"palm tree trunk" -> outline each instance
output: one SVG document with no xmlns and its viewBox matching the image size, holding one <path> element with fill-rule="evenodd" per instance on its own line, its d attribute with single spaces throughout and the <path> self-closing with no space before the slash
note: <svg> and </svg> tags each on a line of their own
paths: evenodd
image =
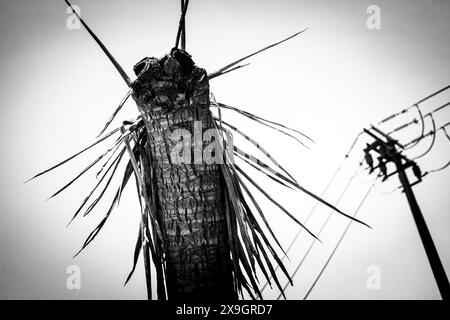
<svg viewBox="0 0 450 320">
<path fill-rule="evenodd" d="M 156 210 L 160 219 L 166 255 L 166 278 L 168 299 L 236 299 L 231 263 L 226 220 L 223 201 L 225 189 L 221 180 L 218 164 L 194 163 L 193 156 L 191 163 L 174 163 L 171 153 L 176 142 L 171 140 L 170 134 L 178 129 L 185 129 L 194 137 L 194 121 L 200 121 L 204 130 L 214 127 L 212 115 L 209 110 L 209 85 L 205 70 L 190 65 L 187 54 L 180 52 L 185 55 L 178 59 L 173 58 L 173 54 L 160 59 L 147 58 L 135 66 L 136 74 L 141 73 L 140 77 L 133 85 L 133 96 L 143 117 L 146 126 L 154 179 L 153 178 L 156 200 Z M 189 147 L 189 151 L 194 153 L 194 145 Z"/>
</svg>

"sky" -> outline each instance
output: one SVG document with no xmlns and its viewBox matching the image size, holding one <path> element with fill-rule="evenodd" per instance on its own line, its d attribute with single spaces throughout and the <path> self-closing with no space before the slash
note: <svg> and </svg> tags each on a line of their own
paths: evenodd
<svg viewBox="0 0 450 320">
<path fill-rule="evenodd" d="M 211 81 L 211 89 L 217 100 L 299 129 L 315 140 L 309 151 L 291 140 L 228 112 L 224 117 L 259 141 L 308 189 L 320 194 L 339 165 L 355 137 L 363 128 L 407 107 L 433 92 L 449 84 L 450 42 L 450 1 L 357 1 L 191 0 L 186 20 L 187 50 L 199 66 L 214 71 L 234 60 L 307 27 L 302 35 L 250 59 L 251 65 Z M 90 232 L 101 219 L 107 202 L 87 217 L 77 220 L 67 229 L 66 225 L 95 180 L 95 171 L 56 198 L 44 201 L 107 147 L 103 145 L 77 160 L 35 181 L 23 184 L 27 179 L 92 142 L 127 90 L 119 75 L 85 30 L 67 27 L 71 18 L 63 1 L 0 0 L 0 122 L 1 163 L 0 172 L 0 299 L 146 299 L 142 259 L 130 284 L 124 287 L 123 283 L 131 267 L 140 211 L 135 191 L 131 185 L 97 239 L 79 256 L 72 258 Z M 439 293 L 404 194 L 391 191 L 400 184 L 395 176 L 384 183 L 378 182 L 357 215 L 372 228 L 353 223 L 328 266 L 309 295 L 308 299 L 440 299 Z M 146 56 L 161 57 L 174 46 L 180 11 L 179 1 L 80 0 L 73 3 L 79 6 L 82 16 L 130 76 L 134 64 Z M 426 176 L 414 190 L 446 271 L 450 273 L 450 237 L 447 230 L 450 223 L 449 170 Z M 334 213 L 320 236 L 322 243 L 316 243 L 286 293 L 287 299 L 303 299 L 346 226 L 348 219 Z M 259 182 L 303 222 L 315 203 L 303 193 L 286 191 L 249 169 Z M 258 199 L 282 244 L 287 248 L 300 228 L 259 194 Z M 324 196 L 329 201 L 335 203 L 357 166 L 368 138 L 363 137 Z M 375 177 L 363 173 L 357 176 L 337 206 L 345 212 L 353 214 Z M 432 152 L 417 161 L 424 172 L 447 163 L 450 156 L 450 143 L 440 131 Z M 287 269 L 292 273 L 313 240 L 303 231 L 286 259 Z M 307 225 L 317 233 L 330 212 L 320 205 Z M 420 106 L 426 113 L 450 100 L 450 92 L 445 92 Z M 81 288 L 69 290 L 67 285 L 71 265 L 81 270 Z M 373 4 L 380 9 L 380 29 L 369 29 L 366 23 L 373 13 L 367 8 Z M 418 115 L 412 110 L 382 127 L 386 131 L 413 119 Z M 411 126 L 395 136 L 405 143 L 418 136 L 421 126 Z M 115 123 L 138 115 L 137 107 L 130 101 L 119 114 Z M 430 144 L 430 138 L 405 154 L 410 157 L 421 154 Z M 450 114 L 448 107 L 435 114 L 438 126 L 448 122 Z M 278 290 L 265 290 L 264 298 L 276 299 Z"/>
</svg>

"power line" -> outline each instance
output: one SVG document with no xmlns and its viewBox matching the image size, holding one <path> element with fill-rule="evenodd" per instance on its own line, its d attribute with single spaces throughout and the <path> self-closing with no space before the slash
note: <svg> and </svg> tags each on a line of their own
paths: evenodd
<svg viewBox="0 0 450 320">
<path fill-rule="evenodd" d="M 432 114 L 450 105 L 450 102 L 448 102 L 435 109 L 424 116 L 419 105 L 422 103 L 443 92 L 450 88 L 450 85 L 449 85 L 441 89 L 418 101 L 410 106 L 381 120 L 378 124 L 379 125 L 383 124 L 395 118 L 408 112 L 413 108 L 416 108 L 418 113 L 420 117 L 421 129 L 421 133 L 418 138 L 414 139 L 410 144 L 405 145 L 404 150 L 409 150 L 416 146 L 420 141 L 426 137 L 425 132 L 425 117 L 430 116 L 432 117 Z M 418 122 L 415 118 L 414 120 L 395 129 L 388 133 L 388 135 L 398 131 Z"/>
<path fill-rule="evenodd" d="M 291 279 L 293 279 L 308 256 L 317 240 L 313 239 L 308 249 L 299 263 L 291 276 Z M 358 168 L 357 168 L 352 176 L 347 183 L 338 199 L 335 204 L 336 206 L 339 204 L 352 182 L 359 172 L 358 171 L 360 170 L 361 162 Z M 317 237 L 319 237 L 322 232 L 325 228 L 328 223 L 329 222 L 332 215 L 332 211 L 330 211 L 326 219 L 322 225 L 318 233 L 317 232 Z M 289 280 L 285 285 L 283 289 L 283 293 L 284 292 L 289 284 Z M 282 294 L 278 294 L 277 301 L 281 298 Z"/>
<path fill-rule="evenodd" d="M 439 90 L 420 100 L 416 102 L 410 106 L 404 109 L 399 112 L 392 114 L 379 122 L 378 121 L 378 125 L 380 125 L 389 121 L 407 112 L 411 109 L 415 107 L 419 108 L 420 110 L 419 105 L 429 99 L 445 91 L 450 88 L 450 85 L 447 86 Z"/>
<path fill-rule="evenodd" d="M 429 170 L 423 175 L 425 175 L 429 173 L 436 173 L 444 170 L 445 169 L 450 166 L 450 160 L 448 160 L 448 162 L 444 165 L 438 168 Z M 444 126 L 440 128 L 444 131 L 444 133 L 450 143 L 450 136 L 447 132 Z"/>
<path fill-rule="evenodd" d="M 417 105 L 419 115 L 420 117 L 421 129 L 421 133 L 418 138 L 414 139 L 414 143 L 411 145 L 405 146 L 404 150 L 407 150 L 412 148 L 418 144 L 423 138 L 425 138 L 424 134 L 425 128 L 425 118 L 428 117 L 432 118 L 434 114 L 443 109 L 449 106 L 450 106 L 450 102 L 448 102 L 423 115 L 419 107 Z M 419 123 L 419 122 L 415 117 L 413 120 L 393 129 L 386 134 L 388 135 L 392 135 L 392 134 L 402 130 L 412 125 Z"/>
<path fill-rule="evenodd" d="M 332 258 L 336 252 L 347 232 L 351 224 L 352 220 L 349 220 L 349 221 L 344 231 L 336 245 L 327 260 L 316 278 L 306 294 L 303 299 L 307 299 L 309 295 L 315 286 L 325 270 Z M 375 184 L 375 182 L 374 182 L 364 196 L 362 200 L 356 210 L 353 216 L 354 217 L 356 217 L 363 204 L 366 200 L 368 196 L 373 188 Z"/>
<path fill-rule="evenodd" d="M 447 134 L 445 130 L 447 129 L 445 129 L 449 124 L 450 126 L 450 122 L 449 122 L 444 125 L 443 125 L 435 130 L 431 130 L 426 134 L 422 137 L 424 138 L 432 135 L 436 133 L 440 130 L 442 130 Z M 412 144 L 416 144 L 418 140 L 421 140 L 421 138 L 416 138 L 412 140 L 405 144 L 404 143 L 405 148 L 402 150 L 406 150 L 410 149 L 407 147 L 410 146 Z"/>
<path fill-rule="evenodd" d="M 436 139 L 436 124 L 433 116 L 430 114 L 431 119 L 432 121 L 433 129 L 432 140 L 430 145 L 427 149 L 426 151 L 419 155 L 412 158 L 412 160 L 416 160 L 423 157 L 429 153 L 432 149 L 435 143 Z"/>
<path fill-rule="evenodd" d="M 420 116 L 421 132 L 419 136 L 403 147 L 403 150 L 408 150 L 413 148 L 419 144 L 423 139 L 429 135 L 433 134 L 433 140 L 429 149 L 424 154 L 417 157 L 417 159 L 425 155 L 430 151 L 434 144 L 434 135 L 436 131 L 435 128 L 428 134 L 425 134 L 425 118 L 429 116 L 432 120 L 434 126 L 433 114 L 449 106 L 450 102 L 447 102 L 424 115 L 422 113 L 421 109 L 419 105 L 429 99 L 445 91 L 450 88 L 450 85 L 449 85 L 441 89 L 418 101 L 409 107 L 402 110 L 389 116 L 382 120 L 377 124 L 381 125 L 395 118 L 408 112 L 411 108 L 416 108 L 419 115 Z M 389 135 L 399 131 L 419 122 L 417 119 L 414 119 L 408 123 L 402 125 L 390 131 L 387 135 Z"/>
<path fill-rule="evenodd" d="M 410 149 L 417 145 L 424 137 L 425 129 L 425 120 L 421 110 L 419 106 L 416 104 L 417 111 L 420 117 L 421 129 L 421 133 L 419 137 L 416 142 L 409 146 L 405 146 L 404 150 Z"/>
<path fill-rule="evenodd" d="M 393 189 L 388 191 L 384 191 L 380 189 L 375 185 L 375 189 L 378 193 L 383 194 L 391 194 L 401 189 L 401 186 L 398 186 Z"/>
<path fill-rule="evenodd" d="M 442 171 L 448 167 L 450 166 L 450 159 L 446 164 L 441 167 L 434 169 L 428 171 L 427 173 L 436 173 Z"/>
<path fill-rule="evenodd" d="M 419 122 L 415 117 L 413 120 L 407 123 L 393 129 L 386 134 L 390 135 L 404 129 L 410 126 L 411 125 L 417 124 Z M 422 117 L 423 119 L 430 116 L 435 113 L 449 106 L 450 106 L 450 102 L 448 102 L 431 111 L 424 115 L 421 115 L 421 119 Z"/>
<path fill-rule="evenodd" d="M 294 238 L 287 249 L 281 260 L 284 261 L 284 260 L 287 256 L 287 255 L 302 232 L 303 228 L 302 228 L 300 229 L 299 229 Z M 331 178 L 322 192 L 320 196 L 323 197 L 323 196 L 326 192 L 341 169 L 342 163 L 337 169 Z M 303 223 L 304 224 L 306 225 L 313 214 L 319 203 L 320 202 L 316 201 L 312 209 Z M 267 288 L 268 282 L 267 280 L 261 290 L 261 293 Z M 275 270 L 276 272 L 279 268 L 278 264 Z"/>
<path fill-rule="evenodd" d="M 326 192 L 329 188 L 336 177 L 349 157 L 363 132 L 359 132 L 361 133 L 357 134 L 349 149 L 345 155 L 341 163 L 335 171 L 320 195 L 322 197 Z M 303 229 L 303 228 L 299 229 L 294 238 L 285 252 L 281 260 L 282 262 L 285 259 L 300 235 Z M 312 209 L 303 223 L 303 224 L 307 225 L 306 224 L 312 216 L 316 209 L 319 203 L 320 202 L 316 201 Z M 267 280 L 261 290 L 261 293 L 266 289 L 269 284 Z M 275 271 L 279 270 L 279 265 L 276 265 Z"/>
</svg>

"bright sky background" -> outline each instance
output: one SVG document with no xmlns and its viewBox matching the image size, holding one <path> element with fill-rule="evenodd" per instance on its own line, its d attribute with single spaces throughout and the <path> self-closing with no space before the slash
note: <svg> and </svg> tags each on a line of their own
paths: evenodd
<svg viewBox="0 0 450 320">
<path fill-rule="evenodd" d="M 211 81 L 211 88 L 217 100 L 293 126 L 308 134 L 318 143 L 309 151 L 290 140 L 229 113 L 223 115 L 265 145 L 305 187 L 319 194 L 341 161 L 357 133 L 365 126 L 407 106 L 450 83 L 449 73 L 450 51 L 450 1 L 357 1 L 191 0 L 187 17 L 187 48 L 198 65 L 213 71 L 236 59 L 306 27 L 311 28 L 299 37 L 250 59 L 250 66 Z M 22 185 L 28 178 L 78 150 L 92 141 L 127 90 L 121 78 L 84 29 L 68 30 L 66 7 L 63 1 L 1 0 L 0 5 L 0 113 L 0 138 L 2 150 L 0 208 L 0 298 L 33 299 L 142 299 L 146 298 L 142 260 L 130 284 L 122 286 L 130 269 L 139 218 L 139 209 L 134 187 L 130 184 L 119 207 L 114 212 L 97 239 L 77 259 L 72 257 L 101 218 L 108 203 L 65 229 L 66 224 L 91 187 L 95 179 L 84 178 L 54 200 L 43 201 L 100 153 L 101 148 L 38 180 Z M 353 224 L 333 259 L 311 294 L 310 299 L 440 299 L 439 294 L 405 197 L 401 192 L 384 194 L 399 184 L 396 178 L 384 184 L 378 184 L 358 215 L 374 229 Z M 82 16 L 131 76 L 133 64 L 146 56 L 160 57 L 174 45 L 180 9 L 178 0 L 107 1 L 78 0 Z M 414 190 L 446 270 L 450 273 L 450 225 L 449 170 L 427 176 Z M 302 299 L 346 225 L 347 220 L 335 214 L 294 280 L 294 286 L 286 291 L 288 299 Z M 259 176 L 258 180 L 301 220 L 305 218 L 315 203 L 303 194 L 285 191 Z M 299 228 L 263 198 L 258 197 L 282 243 L 287 247 Z M 441 131 L 432 153 L 418 162 L 424 171 L 441 166 L 450 158 L 450 145 Z M 355 152 L 324 198 L 335 202 L 362 154 L 363 143 L 356 146 Z M 352 214 L 372 179 L 361 174 L 338 206 Z M 291 253 L 287 267 L 292 272 L 313 239 L 303 232 Z M 74 264 L 81 268 L 82 290 L 66 289 L 67 267 Z M 368 30 L 366 8 L 373 3 L 381 8 L 381 30 Z M 366 284 L 371 265 L 380 269 L 381 289 L 370 290 Z M 316 233 L 329 212 L 321 206 L 308 225 Z M 425 113 L 450 100 L 448 92 L 422 105 Z M 118 120 L 131 118 L 138 112 L 131 101 L 118 116 Z M 448 108 L 435 115 L 438 125 L 449 121 L 450 113 Z M 403 142 L 416 137 L 420 130 L 418 126 L 404 131 Z M 406 155 L 415 156 L 427 148 L 428 140 Z M 403 123 L 418 115 L 412 112 L 392 125 Z M 265 298 L 276 298 L 278 292 L 265 290 Z"/>
</svg>

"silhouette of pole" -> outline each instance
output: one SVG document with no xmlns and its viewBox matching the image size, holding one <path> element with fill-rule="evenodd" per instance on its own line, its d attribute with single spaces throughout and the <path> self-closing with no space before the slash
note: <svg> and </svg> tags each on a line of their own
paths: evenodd
<svg viewBox="0 0 450 320">
<path fill-rule="evenodd" d="M 394 155 L 394 162 L 396 166 L 399 178 L 406 196 L 417 228 L 425 250 L 434 276 L 438 286 L 441 296 L 443 300 L 450 300 L 450 285 L 444 268 L 438 254 L 425 220 L 423 216 L 412 189 L 408 177 L 404 170 L 402 159 L 399 155 Z"/>
<path fill-rule="evenodd" d="M 426 223 L 412 189 L 412 186 L 422 181 L 422 175 L 420 169 L 417 164 L 401 154 L 397 147 L 404 148 L 401 144 L 377 128 L 373 126 L 369 129 L 364 129 L 364 132 L 371 136 L 375 140 L 372 144 L 368 144 L 365 150 L 365 157 L 372 173 L 376 168 L 380 168 L 380 173 L 384 176 L 383 181 L 396 174 L 397 174 L 406 196 L 417 228 L 439 290 L 443 300 L 450 300 L 450 284 Z M 404 170 L 411 167 L 418 180 L 413 184 L 411 184 Z M 379 162 L 378 166 L 374 167 L 372 156 L 370 154 L 371 150 L 377 152 L 379 156 L 378 158 Z M 393 162 L 396 167 L 396 171 L 392 173 L 387 174 L 386 163 Z"/>
</svg>

